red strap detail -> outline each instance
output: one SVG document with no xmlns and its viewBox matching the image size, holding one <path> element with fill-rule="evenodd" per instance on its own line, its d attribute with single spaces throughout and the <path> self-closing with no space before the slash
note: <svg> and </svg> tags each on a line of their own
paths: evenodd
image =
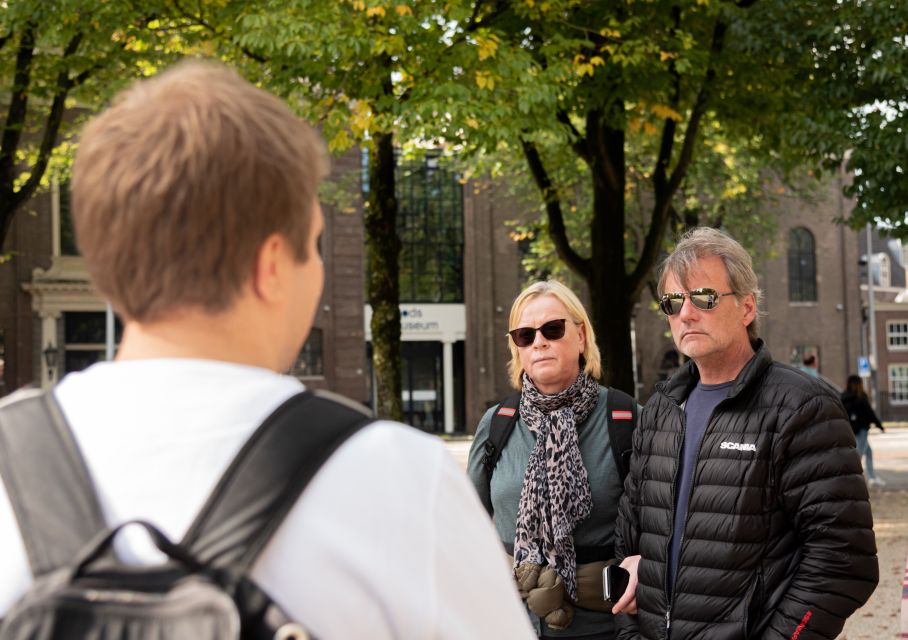
<svg viewBox="0 0 908 640">
<path fill-rule="evenodd" d="M 626 411 L 616 410 L 612 412 L 612 420 L 632 420 L 633 416 L 631 411 Z"/>
<path fill-rule="evenodd" d="M 812 615 L 812 611 L 808 610 L 802 619 L 801 623 L 799 625 L 796 629 L 791 637 L 791 640 L 796 640 L 800 635 L 802 631 L 806 626 L 808 622 Z"/>
<path fill-rule="evenodd" d="M 498 415 L 502 415 L 510 417 L 515 415 L 517 409 L 515 408 L 501 407 L 498 412 L 497 411 Z"/>
</svg>

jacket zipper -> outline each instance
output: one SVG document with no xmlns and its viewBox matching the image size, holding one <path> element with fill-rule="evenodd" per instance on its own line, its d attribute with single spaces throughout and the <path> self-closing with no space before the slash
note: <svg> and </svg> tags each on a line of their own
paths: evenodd
<svg viewBox="0 0 908 640">
<path fill-rule="evenodd" d="M 671 535 L 666 546 L 666 562 L 665 593 L 668 603 L 665 616 L 666 632 L 666 638 L 670 638 L 671 615 L 676 591 L 674 587 L 677 580 L 677 571 L 680 566 L 680 556 L 687 524 L 690 516 L 690 503 L 694 486 L 694 479 L 692 476 L 688 494 L 688 510 L 685 517 L 679 541 L 679 561 L 675 574 L 670 598 L 668 592 L 668 573 L 667 569 L 671 544 Z M 697 451 L 692 473 L 694 473 L 699 463 L 703 440 L 708 432 L 716 411 L 727 399 L 726 398 L 717 403 L 711 412 L 698 444 Z M 674 523 L 675 507 L 675 489 L 681 464 L 681 448 L 679 452 L 676 469 L 672 486 L 672 499 L 671 522 Z M 686 430 L 686 420 L 683 405 L 678 405 L 682 427 L 681 432 L 681 441 L 683 447 Z"/>
<path fill-rule="evenodd" d="M 664 591 L 667 604 L 667 608 L 665 614 L 665 624 L 666 638 L 670 637 L 671 615 L 671 611 L 674 599 L 674 590 L 669 596 L 669 580 L 668 569 L 672 537 L 670 535 L 667 540 L 665 552 L 666 564 L 666 568 L 664 584 Z M 681 461 L 681 447 L 679 447 L 679 453 L 675 472 L 672 483 L 671 492 L 671 506 L 670 521 L 673 527 L 676 506 L 676 502 L 675 498 L 678 475 L 680 471 Z M 682 403 L 681 407 L 677 405 L 680 412 L 681 432 L 680 436 L 682 448 L 686 429 L 686 420 Z"/>
</svg>

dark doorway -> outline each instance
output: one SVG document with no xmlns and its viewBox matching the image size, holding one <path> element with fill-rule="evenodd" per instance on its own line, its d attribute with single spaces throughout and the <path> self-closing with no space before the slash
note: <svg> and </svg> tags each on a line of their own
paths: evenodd
<svg viewBox="0 0 908 640">
<path fill-rule="evenodd" d="M 443 378 L 442 344 L 438 342 L 408 342 L 401 342 L 403 415 L 405 422 L 425 431 L 432 432 L 444 431 Z"/>
</svg>

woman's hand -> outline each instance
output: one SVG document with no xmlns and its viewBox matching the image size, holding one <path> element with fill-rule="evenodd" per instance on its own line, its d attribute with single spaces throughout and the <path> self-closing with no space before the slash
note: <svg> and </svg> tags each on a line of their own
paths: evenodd
<svg viewBox="0 0 908 640">
<path fill-rule="evenodd" d="M 612 609 L 613 614 L 625 613 L 630 614 L 637 614 L 637 607 L 635 591 L 638 583 L 638 567 L 641 557 L 640 555 L 627 556 L 621 563 L 620 566 L 628 571 L 630 575 L 628 586 L 625 592 Z"/>
</svg>

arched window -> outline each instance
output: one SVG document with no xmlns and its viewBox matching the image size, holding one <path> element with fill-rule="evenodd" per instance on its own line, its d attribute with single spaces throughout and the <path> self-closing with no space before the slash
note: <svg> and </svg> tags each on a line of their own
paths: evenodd
<svg viewBox="0 0 908 640">
<path fill-rule="evenodd" d="M 814 236 L 807 228 L 799 227 L 790 230 L 789 235 L 788 258 L 789 282 L 789 296 L 791 302 L 815 302 L 817 298 L 816 275 L 816 256 Z"/>
</svg>

